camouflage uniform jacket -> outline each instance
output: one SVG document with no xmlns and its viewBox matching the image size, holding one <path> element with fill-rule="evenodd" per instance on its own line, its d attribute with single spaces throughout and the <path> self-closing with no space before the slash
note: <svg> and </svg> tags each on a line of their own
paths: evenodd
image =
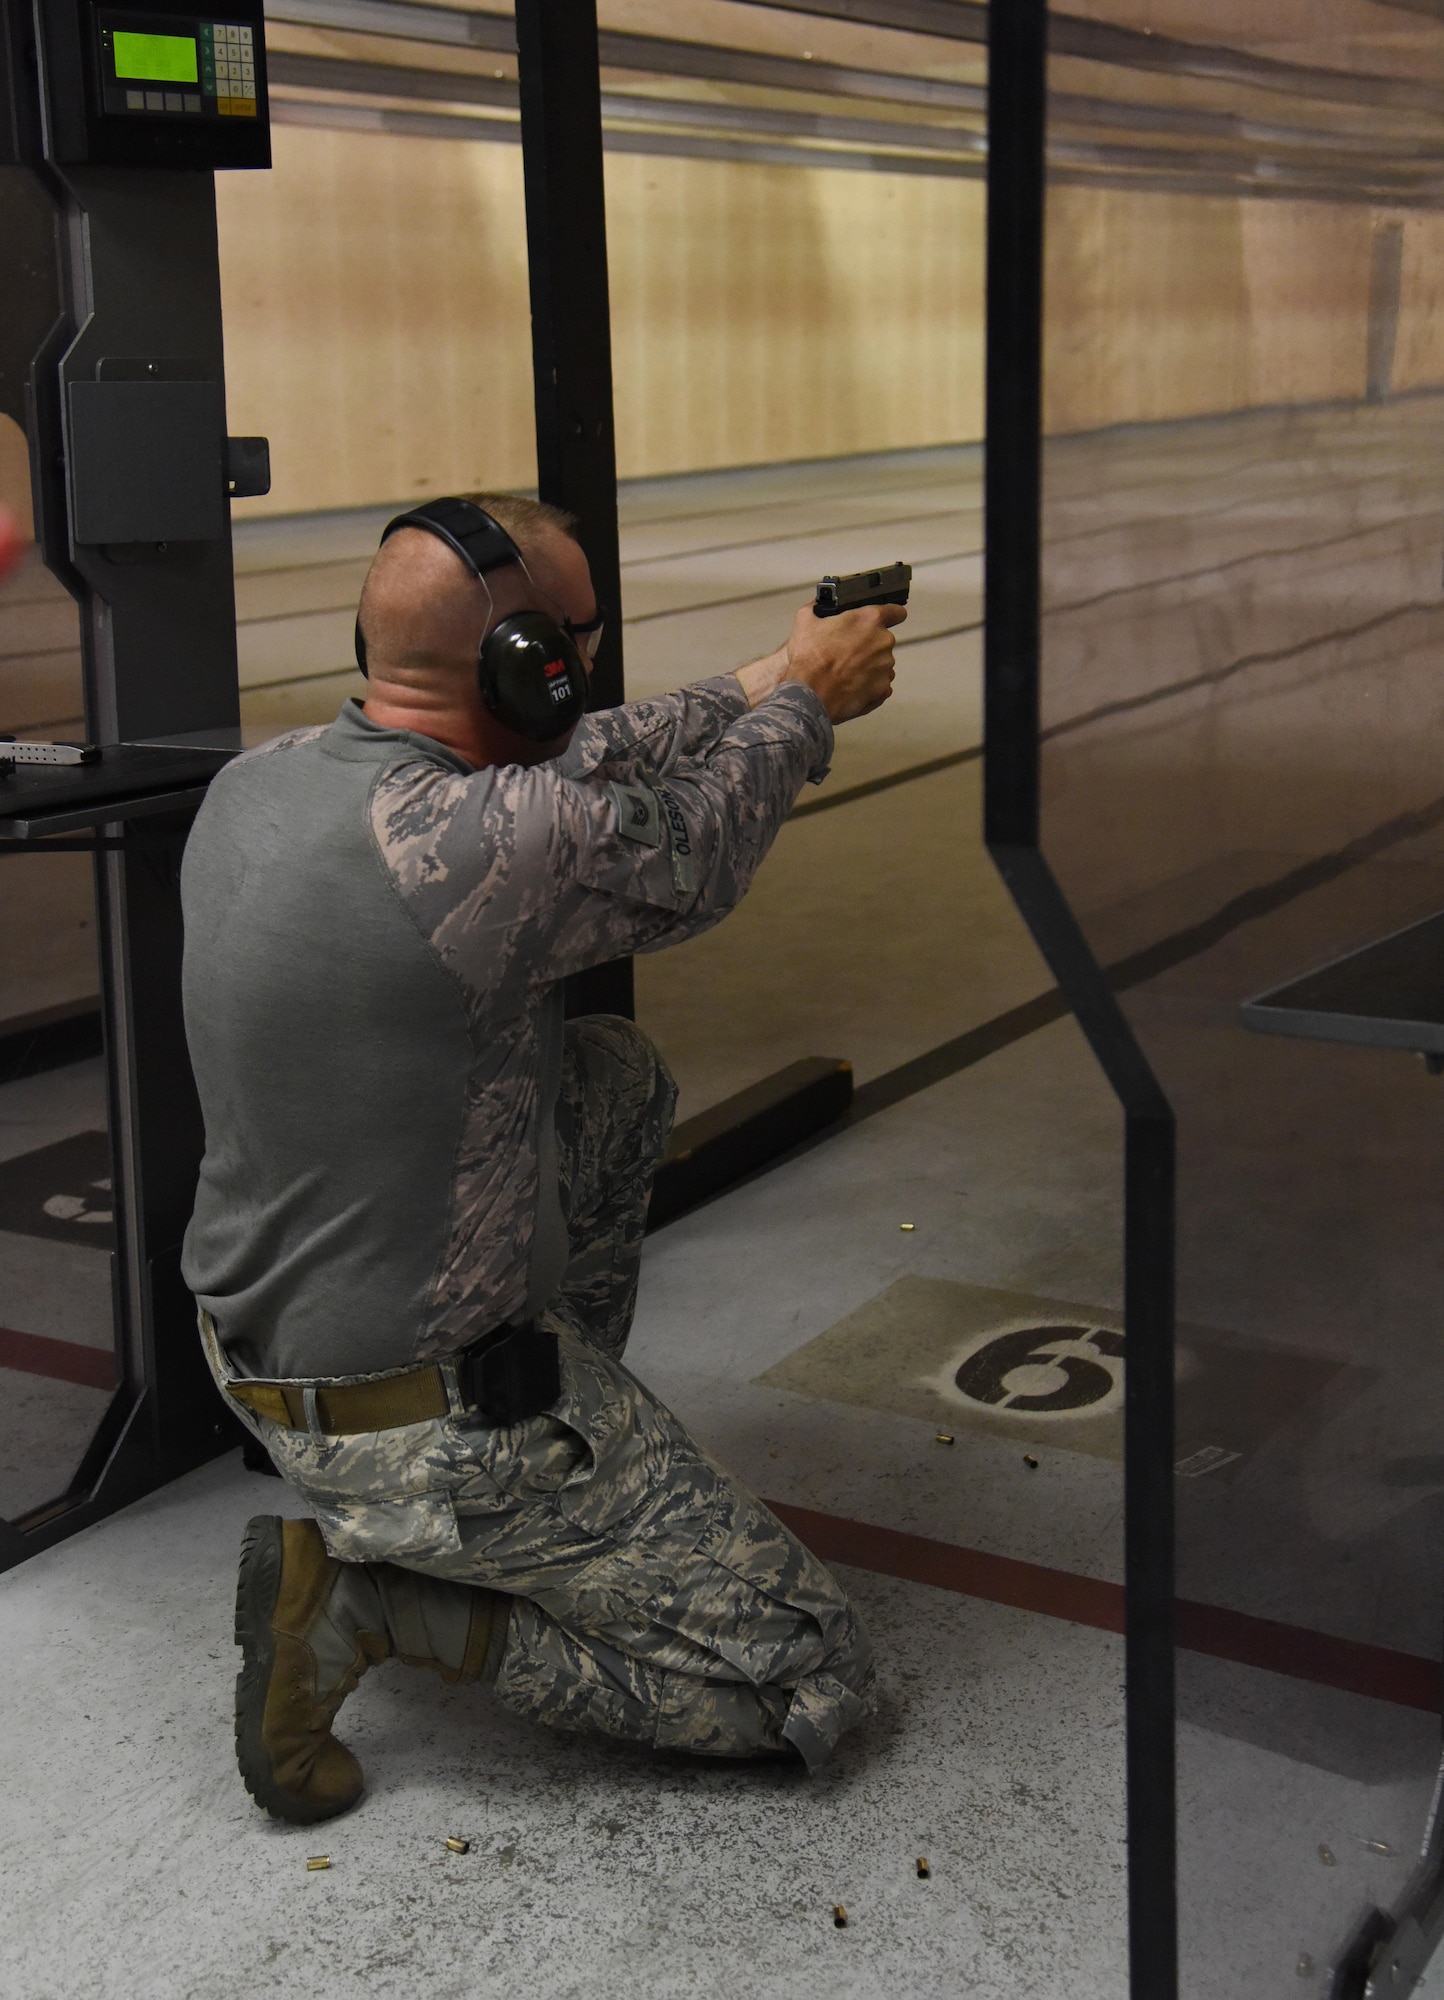
<svg viewBox="0 0 1444 2000">
<path fill-rule="evenodd" d="M 183 870 L 186 1030 L 206 1124 L 206 1150 L 182 1268 L 236 1369 L 253 1377 L 319 1379 L 383 1372 L 449 1353 L 522 1310 L 537 1311 L 559 1281 L 568 1249 L 553 1164 L 562 1025 L 560 980 L 577 970 L 698 935 L 737 905 L 806 780 L 826 774 L 832 729 L 816 695 L 789 683 L 751 712 L 733 675 L 587 717 L 563 758 L 540 766 L 474 768 L 435 740 L 375 725 L 350 701 L 330 728 L 293 733 L 235 761 L 214 780 L 188 845 Z"/>
</svg>

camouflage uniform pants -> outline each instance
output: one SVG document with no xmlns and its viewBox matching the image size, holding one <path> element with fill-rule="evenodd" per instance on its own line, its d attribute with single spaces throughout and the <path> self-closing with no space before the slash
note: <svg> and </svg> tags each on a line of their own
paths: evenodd
<svg viewBox="0 0 1444 2000">
<path fill-rule="evenodd" d="M 482 1585 L 514 1596 L 494 1691 L 516 1713 L 560 1727 L 721 1756 L 757 1756 L 793 1747 L 813 1768 L 871 1707 L 872 1661 L 868 1640 L 836 1579 L 754 1498 L 731 1479 L 621 1363 L 632 1317 L 650 1184 L 670 1127 L 676 1087 L 649 1041 L 627 1021 L 596 1016 L 569 1024 L 557 1121 L 560 1182 L 571 1260 L 545 1315 L 560 1339 L 563 1394 L 547 1413 L 513 1427 L 486 1427 L 455 1398 L 452 1416 L 374 1434 L 327 1438 L 249 1418 L 280 1470 L 316 1514 L 331 1553 L 342 1560 L 394 1562 L 436 1580 L 437 1590 Z"/>
</svg>

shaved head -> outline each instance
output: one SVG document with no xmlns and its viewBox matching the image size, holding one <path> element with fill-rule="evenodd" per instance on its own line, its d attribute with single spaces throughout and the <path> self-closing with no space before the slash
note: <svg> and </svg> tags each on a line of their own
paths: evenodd
<svg viewBox="0 0 1444 2000">
<path fill-rule="evenodd" d="M 525 559 L 526 573 L 514 563 L 487 573 L 484 587 L 445 542 L 423 528 L 401 528 L 382 544 L 366 577 L 359 608 L 370 678 L 410 688 L 449 692 L 460 677 L 474 676 L 478 649 L 490 622 L 524 608 L 538 608 L 583 622 L 594 614 L 586 559 L 575 539 L 573 518 L 562 510 L 522 495 L 467 495 L 507 531 Z"/>
<path fill-rule="evenodd" d="M 436 537 L 423 530 L 408 527 L 387 538 L 374 559 L 364 585 L 359 608 L 370 676 L 411 686 L 427 684 L 474 669 L 477 647 L 487 621 L 487 597 L 451 550 Z"/>
</svg>

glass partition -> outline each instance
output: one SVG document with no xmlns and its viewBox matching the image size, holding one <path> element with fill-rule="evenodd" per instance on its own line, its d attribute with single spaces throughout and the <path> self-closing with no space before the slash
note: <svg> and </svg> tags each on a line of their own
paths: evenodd
<svg viewBox="0 0 1444 2000">
<path fill-rule="evenodd" d="M 882 1717 L 841 1750 L 836 1794 L 806 1811 L 806 1837 L 832 1855 L 851 1922 L 887 1926 L 868 1977 L 902 1991 L 1114 1995 L 1127 1987 L 1123 1645 L 1124 1130 L 1117 1100 L 983 841 L 983 185 L 975 152 L 986 73 L 981 43 L 877 32 L 832 19 L 806 23 L 817 87 L 865 91 L 873 150 L 864 169 L 819 146 L 784 165 L 740 160 L 711 170 L 714 265 L 659 313 L 648 386 L 688 366 L 733 408 L 749 394 L 768 415 L 754 463 L 623 482 L 621 512 L 628 693 L 644 695 L 773 650 L 821 577 L 905 559 L 915 572 L 892 701 L 838 731 L 832 776 L 803 796 L 741 908 L 711 934 L 636 962 L 638 1015 L 678 1075 L 686 1119 L 808 1055 L 850 1059 L 857 1091 L 845 1126 L 651 1238 L 631 1362 L 711 1449 L 842 1573 L 875 1637 L 884 1692 Z M 650 161 L 656 219 L 686 227 L 690 168 Z M 737 219 L 785 232 L 786 265 L 769 291 Z M 908 1838 L 952 1888 L 919 1921 Z M 753 9 L 728 16 L 735 42 L 760 43 Z M 614 289 L 637 252 L 618 242 L 612 208 Z M 624 342 L 617 341 L 620 436 L 628 416 Z M 798 269 L 819 305 L 811 321 L 792 287 Z M 878 316 L 870 336 L 848 287 Z M 801 446 L 794 407 L 816 414 Z"/>
<path fill-rule="evenodd" d="M 106 1088 L 102 1056 L 94 861 L 84 853 L 0 850 L 0 1268 L 0 1520 L 23 1521 L 60 1499 L 75 1480 L 119 1385 L 113 1289 L 114 1229 Z M 0 738 L 84 740 L 78 607 L 31 551 L 0 590 Z M 28 460 L 25 439 L 14 419 L 0 415 L 0 498 L 29 529 Z"/>
<path fill-rule="evenodd" d="M 1438 1758 L 1441 1452 L 1438 1257 L 1444 1102 L 1405 1042 L 1369 1047 L 1368 1017 L 1395 1004 L 1384 978 L 1363 972 L 1352 1030 L 1296 1012 L 1267 1037 L 1242 1010 L 1256 996 L 1439 911 L 1444 901 L 1444 789 L 1440 780 L 1444 366 L 1439 327 L 1444 27 L 1426 8 L 1300 9 L 1277 0 L 1221 13 L 1166 0 L 1104 5 L 1052 20 L 1044 369 L 1043 848 L 1179 1120 L 1177 1381 L 1179 1880 L 1183 1992 L 1225 2000 L 1244 1991 L 1364 1991 L 1331 1983 L 1366 1912 L 1400 1897 L 1421 1841 Z"/>
</svg>

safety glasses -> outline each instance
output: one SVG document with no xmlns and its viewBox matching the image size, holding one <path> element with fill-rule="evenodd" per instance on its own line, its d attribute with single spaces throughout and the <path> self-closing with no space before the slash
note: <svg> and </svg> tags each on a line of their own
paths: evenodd
<svg viewBox="0 0 1444 2000">
<path fill-rule="evenodd" d="M 564 619 L 564 629 L 573 637 L 584 652 L 589 661 L 594 661 L 600 644 L 604 626 L 604 614 L 600 604 L 592 620 L 579 623 Z"/>
</svg>

